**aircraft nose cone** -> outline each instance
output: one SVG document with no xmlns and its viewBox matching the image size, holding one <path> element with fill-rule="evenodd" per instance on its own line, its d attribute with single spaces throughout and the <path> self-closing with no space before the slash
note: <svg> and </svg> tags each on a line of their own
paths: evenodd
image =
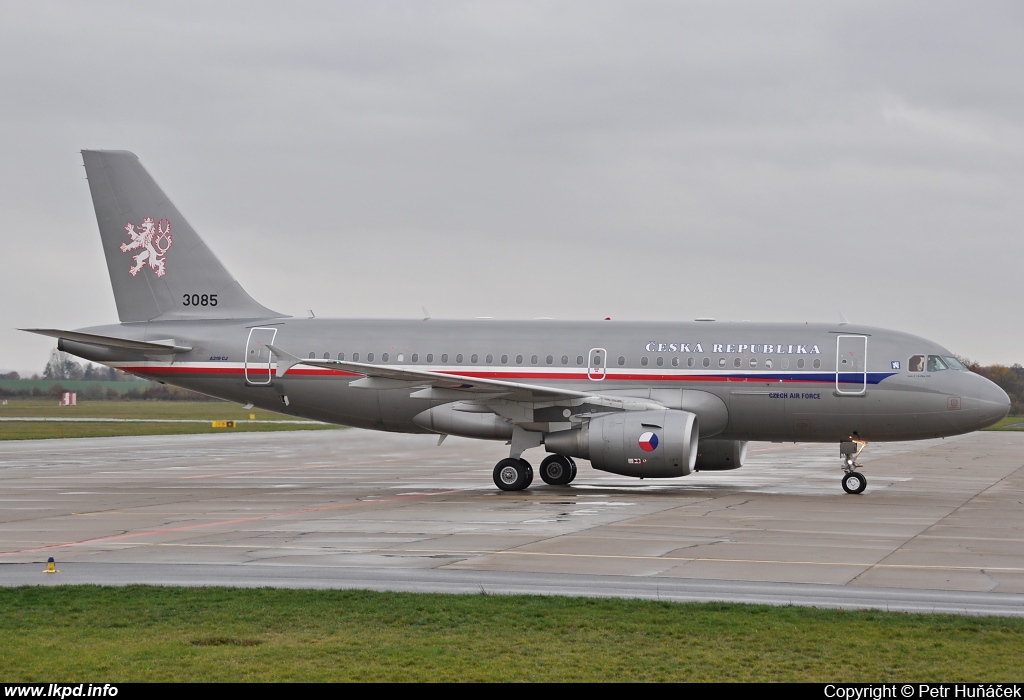
<svg viewBox="0 0 1024 700">
<path fill-rule="evenodd" d="M 977 385 L 972 394 L 971 400 L 979 410 L 979 417 L 985 426 L 995 424 L 1009 413 L 1011 402 L 1006 392 L 993 382 L 977 375 Z"/>
</svg>

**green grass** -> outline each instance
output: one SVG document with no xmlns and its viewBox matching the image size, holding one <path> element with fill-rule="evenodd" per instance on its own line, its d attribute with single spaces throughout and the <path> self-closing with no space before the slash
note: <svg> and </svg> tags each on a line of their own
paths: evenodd
<svg viewBox="0 0 1024 700">
<path fill-rule="evenodd" d="M 1024 620 L 821 610 L 804 608 L 517 596 L 396 594 L 358 591 L 140 587 L 80 587 L 24 587 L 5 590 L 0 598 L 0 673 L 6 682 L 94 680 L 111 681 L 789 681 L 1017 681 L 1024 676 Z"/>
<path fill-rule="evenodd" d="M 984 429 L 985 430 L 1004 430 L 1011 431 L 1024 430 L 1024 416 L 1015 416 L 1011 415 L 1004 418 L 994 425 Z"/>
<path fill-rule="evenodd" d="M 134 422 L 126 423 L 36 422 L 0 421 L 0 439 L 28 439 L 217 433 L 312 429 L 333 429 L 339 427 L 311 422 L 305 424 L 279 423 L 283 420 L 302 420 L 260 409 L 247 409 L 237 404 L 219 401 L 114 401 L 106 400 L 84 401 L 73 407 L 61 407 L 56 399 L 8 399 L 8 405 L 0 405 L 0 417 L 97 418 L 219 421 L 224 420 L 248 420 L 254 414 L 256 423 L 238 423 L 235 428 L 214 428 L 208 423 L 152 423 Z"/>
</svg>

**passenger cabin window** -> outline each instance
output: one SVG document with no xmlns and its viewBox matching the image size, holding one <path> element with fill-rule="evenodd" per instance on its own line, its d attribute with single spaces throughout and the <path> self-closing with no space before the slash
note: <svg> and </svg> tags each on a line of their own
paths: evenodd
<svg viewBox="0 0 1024 700">
<path fill-rule="evenodd" d="M 403 362 L 404 360 L 404 355 L 401 353 L 399 353 L 396 357 L 396 361 L 399 362 Z"/>
<path fill-rule="evenodd" d="M 463 360 L 463 354 L 460 353 L 456 355 L 456 363 L 462 364 Z"/>
<path fill-rule="evenodd" d="M 493 356 L 492 354 L 488 354 L 486 357 L 486 362 L 487 364 L 491 364 L 493 361 Z"/>
<path fill-rule="evenodd" d="M 756 368 L 758 364 L 758 362 L 756 358 L 751 358 L 749 361 L 749 366 L 752 368 Z"/>
<path fill-rule="evenodd" d="M 503 364 L 507 364 L 508 362 L 508 355 L 503 354 L 501 357 L 501 363 Z"/>
<path fill-rule="evenodd" d="M 567 365 L 569 359 L 567 355 L 563 355 L 561 359 L 561 363 L 564 365 Z"/>
<path fill-rule="evenodd" d="M 309 359 L 315 359 L 315 352 L 310 352 L 309 355 Z"/>
<path fill-rule="evenodd" d="M 660 367 L 664 365 L 664 358 L 659 356 L 656 360 L 656 364 Z"/>
<path fill-rule="evenodd" d="M 418 362 L 418 353 L 413 353 L 411 356 L 411 360 L 414 364 Z"/>
<path fill-rule="evenodd" d="M 645 356 L 641 358 L 641 365 L 645 367 L 648 366 L 648 361 L 649 363 L 648 357 Z"/>
<path fill-rule="evenodd" d="M 617 360 L 618 365 L 620 366 L 624 366 L 625 362 L 625 360 L 624 356 L 619 356 Z"/>
<path fill-rule="evenodd" d="M 445 353 L 441 355 L 441 363 L 445 364 L 448 363 L 448 355 L 449 354 Z"/>
<path fill-rule="evenodd" d="M 382 354 L 381 360 L 385 363 L 389 361 L 389 353 L 386 352 Z"/>
<path fill-rule="evenodd" d="M 706 357 L 702 359 L 702 366 L 705 368 L 709 368 L 711 363 L 710 358 Z"/>
<path fill-rule="evenodd" d="M 516 358 L 516 363 L 520 366 L 523 362 L 523 355 L 517 355 Z"/>
<path fill-rule="evenodd" d="M 813 368 L 816 369 L 820 369 L 821 365 L 821 360 L 816 358 L 813 362 Z"/>
<path fill-rule="evenodd" d="M 576 363 L 578 366 L 582 366 L 584 362 L 584 359 L 582 355 L 578 355 L 580 356 L 577 356 Z"/>
<path fill-rule="evenodd" d="M 550 365 L 553 364 L 554 359 L 552 355 L 548 355 L 547 357 L 546 355 L 546 364 Z"/>
<path fill-rule="evenodd" d="M 726 358 L 723 357 L 719 359 L 719 367 L 723 369 L 726 365 Z"/>
<path fill-rule="evenodd" d="M 531 364 L 535 365 L 537 364 L 539 359 L 537 355 L 532 355 L 531 358 Z"/>
<path fill-rule="evenodd" d="M 672 357 L 672 366 L 674 367 L 678 367 L 680 362 L 680 358 L 676 357 Z"/>
<path fill-rule="evenodd" d="M 924 372 L 924 355 L 913 355 L 908 362 L 908 370 L 911 372 Z"/>
<path fill-rule="evenodd" d="M 788 370 L 790 366 L 790 362 L 789 358 L 782 358 L 781 361 L 781 369 L 786 370 Z"/>
<path fill-rule="evenodd" d="M 805 365 L 805 359 L 801 358 L 797 360 L 797 368 L 799 369 L 803 369 Z"/>
<path fill-rule="evenodd" d="M 470 359 L 471 359 L 471 364 L 477 364 L 478 360 L 478 356 L 477 354 L 473 354 Z"/>
<path fill-rule="evenodd" d="M 325 360 L 329 360 L 330 358 L 330 354 L 329 352 L 325 352 L 323 358 Z"/>
<path fill-rule="evenodd" d="M 345 353 L 340 351 L 337 355 L 337 359 L 340 361 L 344 361 L 345 357 Z"/>
<path fill-rule="evenodd" d="M 372 352 L 367 354 L 367 362 L 373 362 L 374 360 L 374 352 L 373 354 Z"/>
<path fill-rule="evenodd" d="M 765 368 L 768 369 L 772 369 L 773 365 L 773 361 L 772 358 L 767 358 L 765 361 Z"/>
<path fill-rule="evenodd" d="M 433 361 L 433 354 L 429 352 L 426 356 L 426 362 L 428 363 L 432 363 Z"/>
<path fill-rule="evenodd" d="M 688 358 L 687 359 L 687 367 L 692 368 L 695 366 L 695 359 L 694 357 L 690 357 Z"/>
<path fill-rule="evenodd" d="M 353 353 L 352 357 L 352 361 L 357 362 L 359 361 L 360 355 L 357 351 L 356 353 Z"/>
</svg>

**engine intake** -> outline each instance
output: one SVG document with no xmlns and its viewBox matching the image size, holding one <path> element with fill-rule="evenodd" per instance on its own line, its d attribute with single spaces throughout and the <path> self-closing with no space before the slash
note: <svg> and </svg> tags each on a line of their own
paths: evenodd
<svg viewBox="0 0 1024 700">
<path fill-rule="evenodd" d="M 688 475 L 693 470 L 697 456 L 699 431 L 696 414 L 674 409 L 605 414 L 593 418 L 582 428 L 546 434 L 544 441 L 547 451 L 590 460 L 595 469 L 622 475 L 643 478 L 670 478 Z"/>
</svg>

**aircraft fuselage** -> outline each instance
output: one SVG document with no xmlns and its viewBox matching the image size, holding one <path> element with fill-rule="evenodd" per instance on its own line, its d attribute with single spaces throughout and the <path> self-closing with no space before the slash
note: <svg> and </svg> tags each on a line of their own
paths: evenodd
<svg viewBox="0 0 1024 700">
<path fill-rule="evenodd" d="M 650 399 L 669 407 L 694 411 L 700 419 L 700 436 L 734 440 L 843 441 L 854 435 L 868 441 L 921 439 L 966 433 L 994 423 L 1007 413 L 1006 394 L 977 374 L 953 369 L 927 370 L 928 357 L 950 358 L 953 354 L 933 342 L 904 333 L 854 325 L 699 322 L 682 323 L 449 320 L 400 321 L 275 318 L 262 321 L 161 321 L 81 329 L 90 333 L 142 340 L 172 340 L 193 350 L 173 356 L 151 357 L 62 340 L 64 350 L 135 374 L 230 400 L 292 415 L 363 428 L 405 432 L 430 432 L 413 420 L 426 409 L 452 402 L 450 398 L 413 397 L 415 387 L 404 384 L 366 388 L 349 386 L 360 374 L 299 364 L 277 377 L 277 360 L 264 345 L 274 344 L 301 358 L 344 360 Z M 547 432 L 570 427 L 560 412 L 537 407 L 530 427 Z M 718 401 L 700 403 L 698 393 L 717 397 Z M 914 357 L 924 358 L 921 371 L 913 371 Z"/>
</svg>

